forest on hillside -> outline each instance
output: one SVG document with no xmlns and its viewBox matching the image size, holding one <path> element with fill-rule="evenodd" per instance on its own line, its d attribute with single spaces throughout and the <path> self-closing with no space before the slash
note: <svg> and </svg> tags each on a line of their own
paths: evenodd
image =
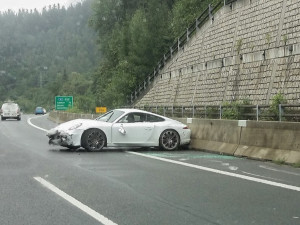
<svg viewBox="0 0 300 225">
<path fill-rule="evenodd" d="M 134 89 L 153 69 L 159 60 L 177 38 L 213 0 L 83 0 L 82 2 L 67 8 L 56 5 L 45 7 L 41 13 L 36 10 L 21 10 L 17 12 L 8 11 L 0 14 L 0 102 L 10 99 L 18 102 L 24 111 L 32 112 L 36 106 L 42 106 L 48 109 L 54 108 L 54 102 L 55 96 L 60 95 L 74 96 L 74 108 L 70 111 L 94 112 L 96 106 L 106 106 L 110 108 L 127 105 L 128 96 Z"/>
</svg>

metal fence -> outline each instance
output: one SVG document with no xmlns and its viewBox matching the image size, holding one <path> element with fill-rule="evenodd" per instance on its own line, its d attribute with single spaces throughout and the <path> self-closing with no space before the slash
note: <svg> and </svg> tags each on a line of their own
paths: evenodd
<svg viewBox="0 0 300 225">
<path fill-rule="evenodd" d="M 245 120 L 268 121 L 283 121 L 300 122 L 300 105 L 286 104 L 280 104 L 275 106 L 269 105 L 240 105 L 236 106 L 230 105 L 212 105 L 206 106 L 202 105 L 196 106 L 152 106 L 134 107 L 136 108 L 159 114 L 168 117 L 187 118 L 191 117 L 192 118 L 215 119 L 232 119 Z"/>
</svg>

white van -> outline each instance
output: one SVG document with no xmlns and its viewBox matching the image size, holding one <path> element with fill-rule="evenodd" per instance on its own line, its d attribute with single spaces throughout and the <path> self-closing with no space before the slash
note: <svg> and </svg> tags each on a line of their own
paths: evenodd
<svg viewBox="0 0 300 225">
<path fill-rule="evenodd" d="M 0 110 L 1 116 L 1 120 L 12 119 L 22 120 L 21 119 L 21 115 L 20 108 L 18 104 L 13 102 L 5 102 L 2 106 Z"/>
</svg>

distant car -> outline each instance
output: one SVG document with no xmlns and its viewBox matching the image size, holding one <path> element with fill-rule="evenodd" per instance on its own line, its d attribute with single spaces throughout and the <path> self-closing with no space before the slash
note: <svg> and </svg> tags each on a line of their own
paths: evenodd
<svg viewBox="0 0 300 225">
<path fill-rule="evenodd" d="M 35 115 L 41 114 L 44 115 L 45 113 L 45 109 L 42 107 L 36 107 L 35 111 Z"/>
<path fill-rule="evenodd" d="M 21 115 L 20 108 L 18 104 L 13 102 L 5 102 L 2 106 L 0 110 L 1 118 L 1 120 L 12 119 L 22 120 L 21 119 Z"/>
<path fill-rule="evenodd" d="M 49 144 L 58 145 L 72 149 L 82 147 L 89 151 L 98 151 L 105 147 L 160 147 L 165 150 L 174 150 L 182 145 L 186 145 L 190 143 L 191 130 L 184 124 L 178 121 L 149 112 L 136 109 L 115 109 L 93 120 L 85 119 L 79 119 L 73 120 L 63 123 L 47 132 L 47 136 L 49 137 Z"/>
</svg>

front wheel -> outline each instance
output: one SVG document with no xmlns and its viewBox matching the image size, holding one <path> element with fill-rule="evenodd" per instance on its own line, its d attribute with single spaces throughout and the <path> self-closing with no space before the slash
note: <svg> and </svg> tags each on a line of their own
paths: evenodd
<svg viewBox="0 0 300 225">
<path fill-rule="evenodd" d="M 180 138 L 178 133 L 174 130 L 169 129 L 164 131 L 163 131 L 161 135 L 159 140 L 159 144 L 162 149 L 170 151 L 172 150 L 176 150 L 179 146 L 180 142 Z"/>
<path fill-rule="evenodd" d="M 102 149 L 105 146 L 106 142 L 106 137 L 103 131 L 102 131 L 98 129 L 89 129 L 84 132 L 82 136 L 82 146 L 88 151 L 98 151 Z"/>
</svg>

